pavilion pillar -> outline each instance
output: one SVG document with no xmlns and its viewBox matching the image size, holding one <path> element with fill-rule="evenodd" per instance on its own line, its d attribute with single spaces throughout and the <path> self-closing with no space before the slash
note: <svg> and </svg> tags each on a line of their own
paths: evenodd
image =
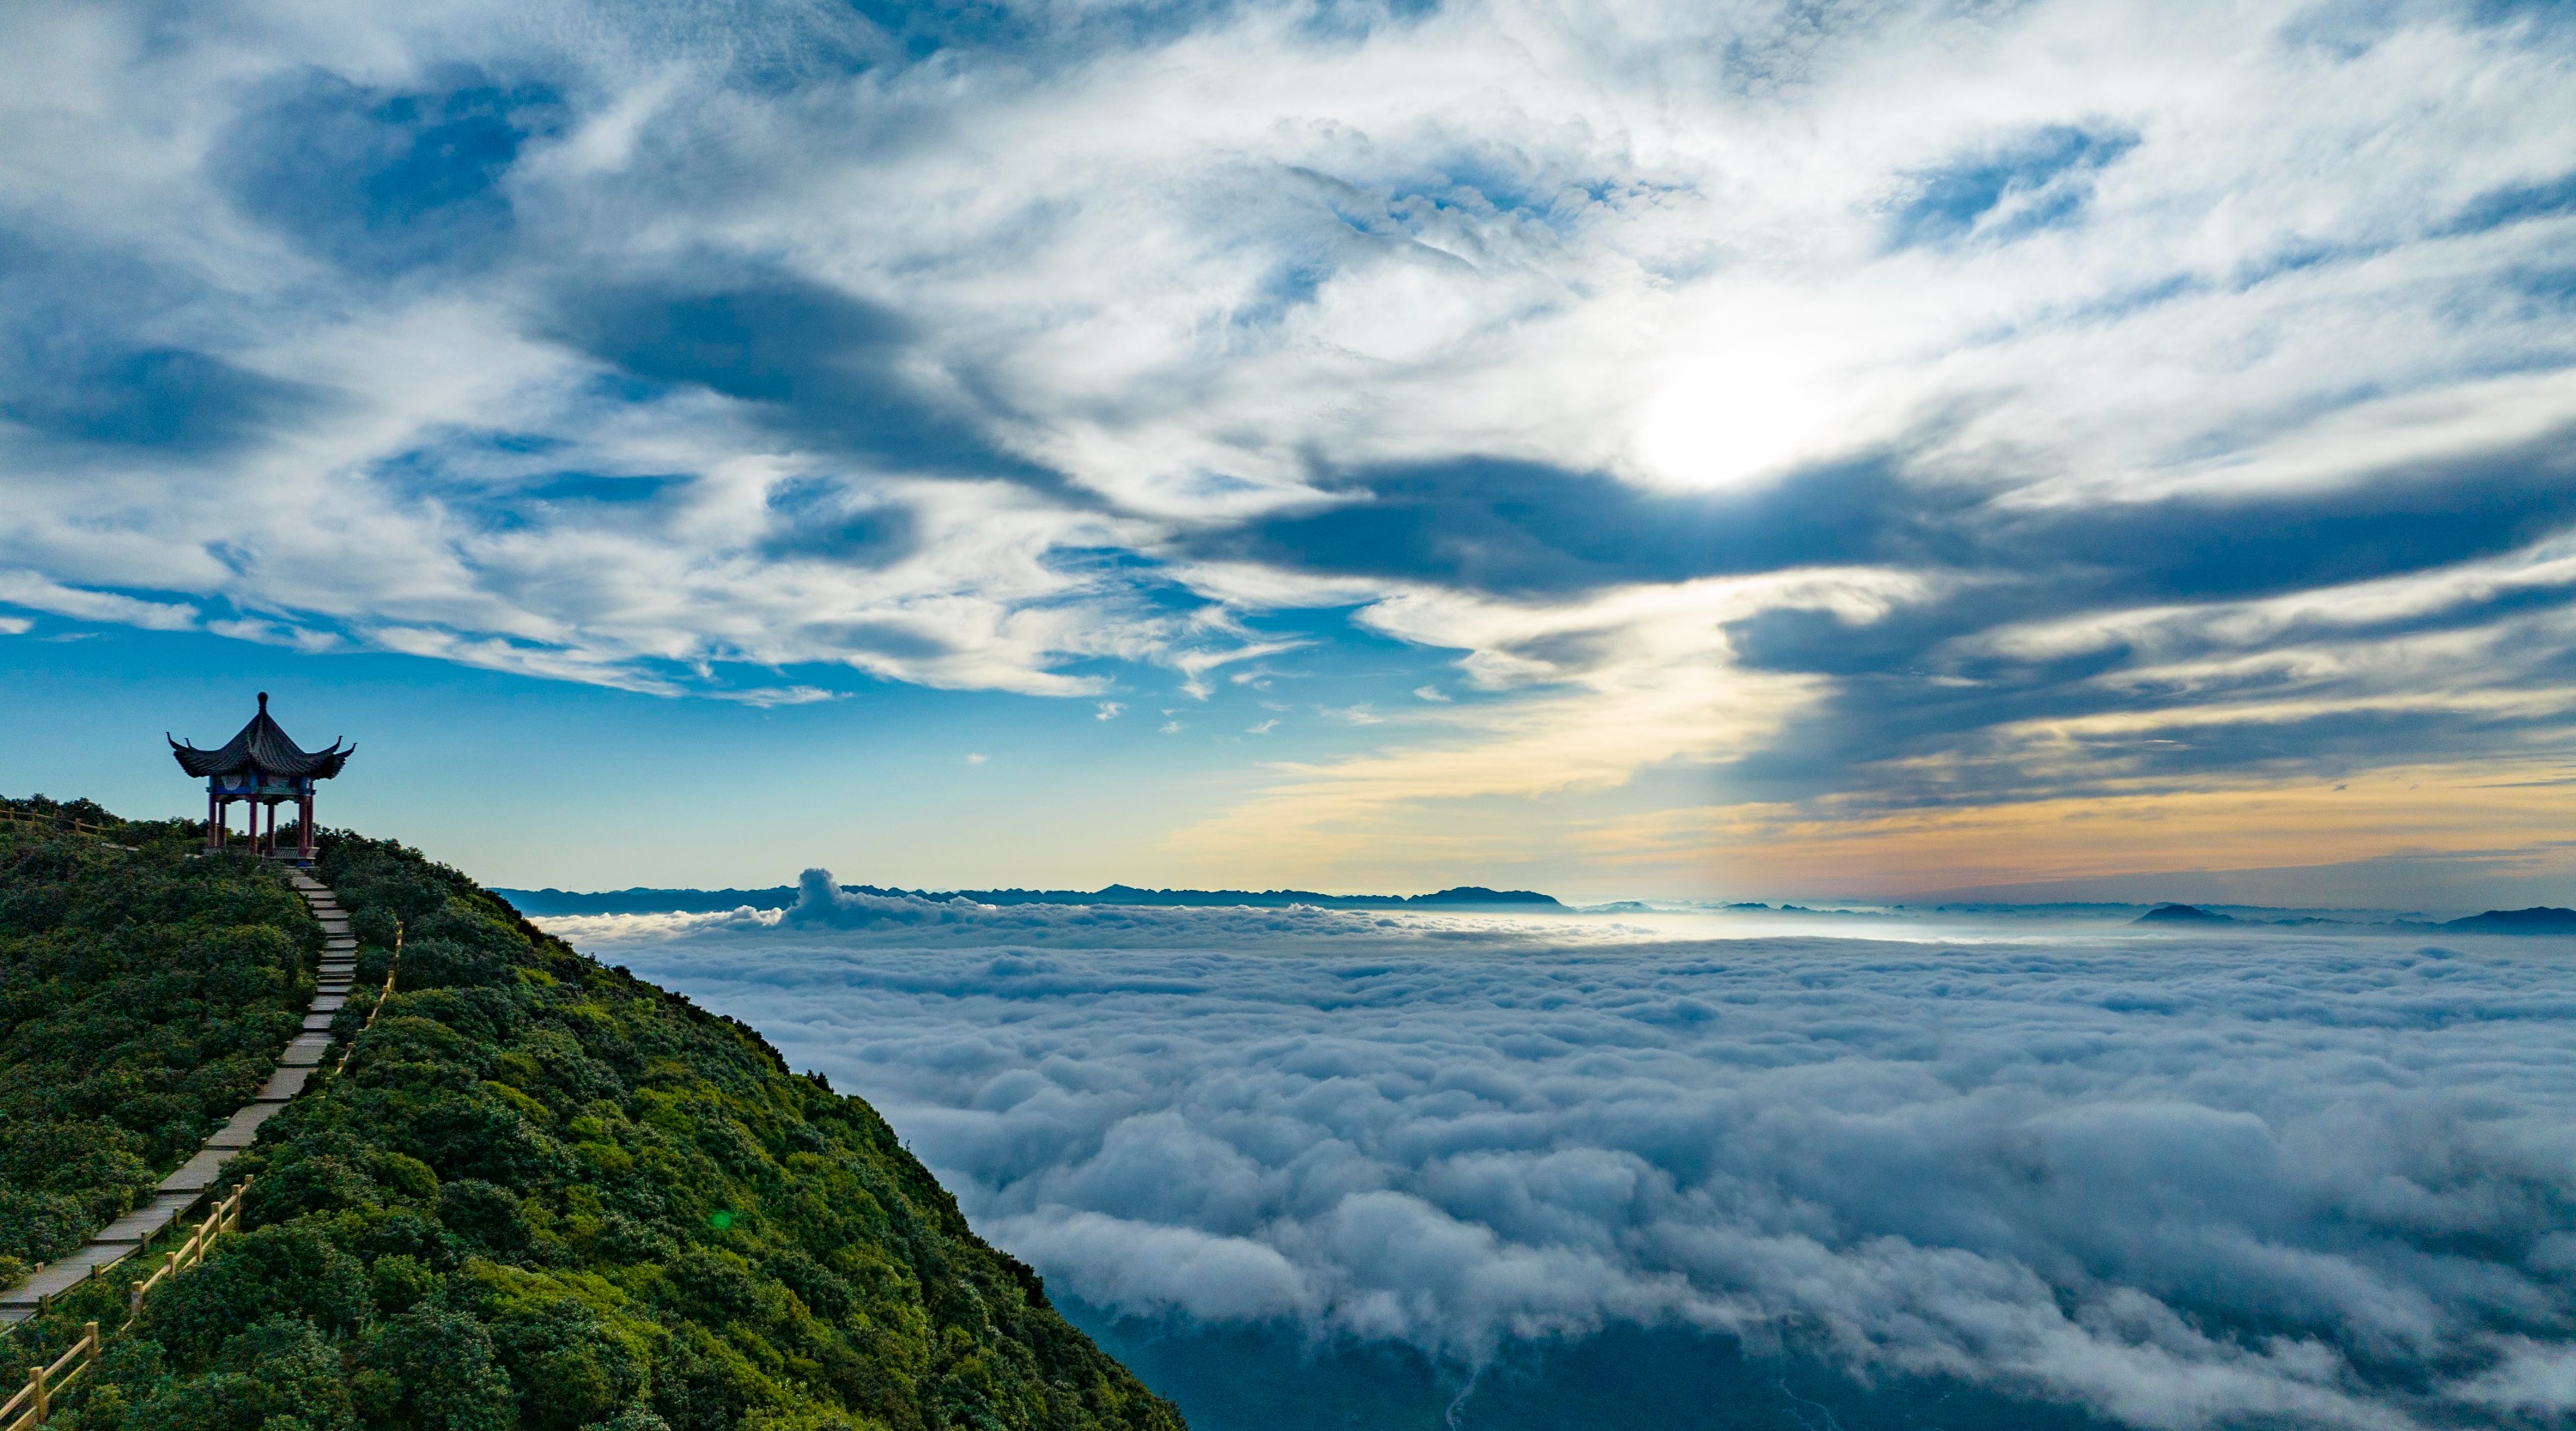
<svg viewBox="0 0 2576 1431">
<path fill-rule="evenodd" d="M 299 797 L 299 861 L 308 864 L 312 862 L 314 849 L 313 808 L 314 801 L 312 793 L 308 792 Z"/>
</svg>

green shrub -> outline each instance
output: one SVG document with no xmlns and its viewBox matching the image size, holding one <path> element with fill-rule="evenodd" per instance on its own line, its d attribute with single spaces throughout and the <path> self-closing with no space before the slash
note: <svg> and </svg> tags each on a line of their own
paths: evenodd
<svg viewBox="0 0 2576 1431">
<path fill-rule="evenodd" d="M 321 931 L 274 866 L 244 856 L 196 857 L 197 836 L 185 825 L 120 823 L 88 803 L 39 800 L 6 802 L 20 813 L 110 826 L 111 840 L 0 823 L 0 1260 L 24 1264 L 60 1257 L 141 1198 L 253 1093 L 300 1024 Z"/>
</svg>

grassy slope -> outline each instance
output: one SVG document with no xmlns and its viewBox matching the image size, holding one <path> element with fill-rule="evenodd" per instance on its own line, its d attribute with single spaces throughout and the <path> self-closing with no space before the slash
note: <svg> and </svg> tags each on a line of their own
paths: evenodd
<svg viewBox="0 0 2576 1431">
<path fill-rule="evenodd" d="M 865 1104 L 790 1072 L 755 1032 L 573 952 L 458 875 L 395 845 L 333 838 L 321 864 L 367 946 L 360 966 L 380 979 L 395 919 L 405 926 L 401 981 L 349 1071 L 289 1105 L 238 1168 L 254 1172 L 247 1232 L 153 1300 L 67 1423 L 78 1431 L 353 1431 L 360 1426 L 455 1431 L 510 1427 L 704 1431 L 719 1427 L 1170 1428 L 1181 1418 L 1052 1311 L 1033 1272 L 976 1238 L 949 1197 Z M 110 1304 L 109 1288 L 70 1301 L 31 1341 L 48 1345 Z"/>
<path fill-rule="evenodd" d="M 321 931 L 274 868 L 246 858 L 192 859 L 193 827 L 113 825 L 115 842 L 0 823 L 0 1286 L 14 1281 L 28 1263 L 60 1257 L 140 1198 L 254 1092 L 300 1023 Z M 98 822 L 106 813 L 82 806 L 74 813 Z"/>
</svg>

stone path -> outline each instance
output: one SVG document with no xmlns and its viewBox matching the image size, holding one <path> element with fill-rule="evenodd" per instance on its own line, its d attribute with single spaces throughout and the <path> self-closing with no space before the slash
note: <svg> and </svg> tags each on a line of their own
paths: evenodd
<svg viewBox="0 0 2576 1431">
<path fill-rule="evenodd" d="M 42 1267 L 0 1296 L 0 1325 L 16 1324 L 36 1314 L 45 1299 L 70 1289 L 90 1274 L 126 1258 L 205 1198 L 220 1180 L 223 1167 L 251 1145 L 261 1124 L 306 1087 L 330 1043 L 329 1029 L 334 1013 L 345 1005 L 354 983 L 357 945 L 347 918 L 330 889 L 301 869 L 291 867 L 285 872 L 323 927 L 325 936 L 317 992 L 304 1018 L 303 1031 L 287 1045 L 265 1085 L 183 1165 L 160 1182 L 152 1199 L 109 1224 L 78 1250 Z"/>
</svg>

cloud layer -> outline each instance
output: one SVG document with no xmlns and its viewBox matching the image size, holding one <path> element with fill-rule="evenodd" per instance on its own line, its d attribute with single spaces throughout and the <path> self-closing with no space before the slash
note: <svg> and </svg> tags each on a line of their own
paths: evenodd
<svg viewBox="0 0 2576 1431">
<path fill-rule="evenodd" d="M 2576 36 L 2546 6 L 1678 5 L 1050 4 L 986 7 L 537 3 L 11 7 L 0 131 L 0 599 L 26 614 L 412 654 L 569 680 L 771 703 L 826 699 L 864 677 L 1069 696 L 1207 689 L 1206 673 L 1257 654 L 1393 639 L 1479 695 L 1277 782 L 1258 819 L 1323 841 L 1459 798 L 1613 789 L 1651 766 L 1714 768 L 1728 799 L 1910 804 L 2311 777 L 2391 762 L 2563 759 L 2569 746 L 2570 282 Z"/>
<path fill-rule="evenodd" d="M 2431 948 L 2399 937 L 2081 933 L 1922 942 L 1688 938 L 1602 923 L 1258 911 L 913 910 L 849 896 L 779 918 L 568 921 L 585 944 L 759 1026 L 797 1061 L 876 1101 L 987 1232 L 1085 1302 L 1125 1312 L 1399 1341 L 1466 1363 L 1619 1324 L 1695 1327 L 1887 1374 L 1957 1378 L 2155 1428 L 2262 1422 L 2396 1428 L 2566 1413 L 2565 1349 L 2576 1309 L 2576 1083 L 2563 1060 L 2576 994 L 2556 943 L 2492 941 Z"/>
</svg>

